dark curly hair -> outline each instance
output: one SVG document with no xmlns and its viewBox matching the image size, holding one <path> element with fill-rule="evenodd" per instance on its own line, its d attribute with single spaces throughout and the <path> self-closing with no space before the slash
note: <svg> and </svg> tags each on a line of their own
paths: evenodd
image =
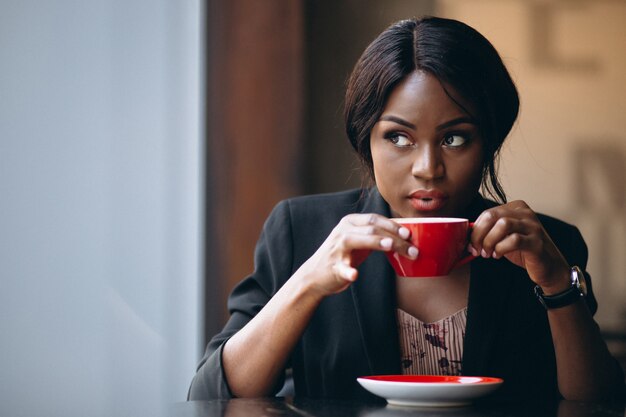
<svg viewBox="0 0 626 417">
<path fill-rule="evenodd" d="M 393 24 L 380 34 L 366 49 L 357 62 L 347 82 L 344 113 L 347 135 L 373 179 L 373 166 L 370 147 L 370 132 L 382 113 L 388 97 L 395 86 L 409 74 L 416 70 L 428 72 L 437 78 L 444 85 L 449 85 L 465 99 L 470 102 L 479 114 L 472 114 L 476 119 L 484 141 L 484 150 L 482 184 L 485 191 L 493 198 L 501 202 L 506 202 L 506 195 L 497 177 L 497 159 L 502 145 L 517 117 L 519 109 L 519 97 L 515 86 L 497 51 L 487 39 L 471 27 L 459 21 L 428 16 L 418 19 L 403 20 Z M 460 105 L 447 90 L 447 94 Z"/>
</svg>

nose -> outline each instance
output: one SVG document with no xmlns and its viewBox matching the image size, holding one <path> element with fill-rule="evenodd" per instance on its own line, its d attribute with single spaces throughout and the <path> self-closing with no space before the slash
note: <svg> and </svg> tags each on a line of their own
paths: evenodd
<svg viewBox="0 0 626 417">
<path fill-rule="evenodd" d="M 412 175 L 417 178 L 424 180 L 432 180 L 443 177 L 445 173 L 445 168 L 440 151 L 437 147 L 427 145 L 419 148 L 415 149 L 415 159 L 412 166 Z"/>
</svg>

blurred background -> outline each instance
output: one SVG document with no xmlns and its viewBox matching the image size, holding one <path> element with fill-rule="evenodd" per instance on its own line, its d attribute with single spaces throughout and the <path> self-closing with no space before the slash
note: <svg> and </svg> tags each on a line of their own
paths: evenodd
<svg viewBox="0 0 626 417">
<path fill-rule="evenodd" d="M 499 50 L 521 93 L 521 115 L 502 152 L 501 175 L 509 199 L 524 199 L 535 209 L 578 225 L 590 246 L 589 268 L 601 307 L 596 317 L 615 353 L 622 356 L 626 327 L 626 140 L 622 122 L 626 109 L 626 2 L 622 0 L 340 0 L 179 0 L 53 0 L 0 0 L 0 359 L 0 415 L 165 415 L 172 402 L 183 401 L 205 342 L 227 320 L 226 297 L 234 285 L 251 271 L 253 249 L 266 216 L 279 200 L 296 195 L 340 190 L 362 185 L 361 171 L 343 131 L 342 109 L 345 80 L 363 49 L 380 31 L 398 19 L 429 14 L 460 19 L 483 33 Z"/>
</svg>

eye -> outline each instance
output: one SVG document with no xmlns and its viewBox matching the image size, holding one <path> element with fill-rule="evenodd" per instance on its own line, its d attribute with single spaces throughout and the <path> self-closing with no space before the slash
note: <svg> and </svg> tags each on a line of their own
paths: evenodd
<svg viewBox="0 0 626 417">
<path fill-rule="evenodd" d="M 389 141 L 394 145 L 398 147 L 409 147 L 413 145 L 413 143 L 409 138 L 409 137 L 401 133 L 397 132 L 391 132 L 385 135 L 385 139 Z"/>
<path fill-rule="evenodd" d="M 464 136 L 456 134 L 451 134 L 449 135 L 448 135 L 444 138 L 443 143 L 445 146 L 455 148 L 453 147 L 458 147 L 462 146 L 468 142 L 468 139 Z"/>
</svg>

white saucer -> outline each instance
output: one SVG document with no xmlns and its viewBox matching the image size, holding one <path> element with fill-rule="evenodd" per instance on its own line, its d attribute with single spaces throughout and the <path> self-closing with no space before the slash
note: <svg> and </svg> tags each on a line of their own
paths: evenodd
<svg viewBox="0 0 626 417">
<path fill-rule="evenodd" d="M 501 378 L 466 376 L 399 375 L 383 375 L 379 376 L 365 376 L 356 379 L 368 391 L 386 399 L 390 405 L 407 406 L 440 407 L 456 407 L 469 405 L 473 400 L 486 395 L 497 389 L 503 382 Z"/>
</svg>

